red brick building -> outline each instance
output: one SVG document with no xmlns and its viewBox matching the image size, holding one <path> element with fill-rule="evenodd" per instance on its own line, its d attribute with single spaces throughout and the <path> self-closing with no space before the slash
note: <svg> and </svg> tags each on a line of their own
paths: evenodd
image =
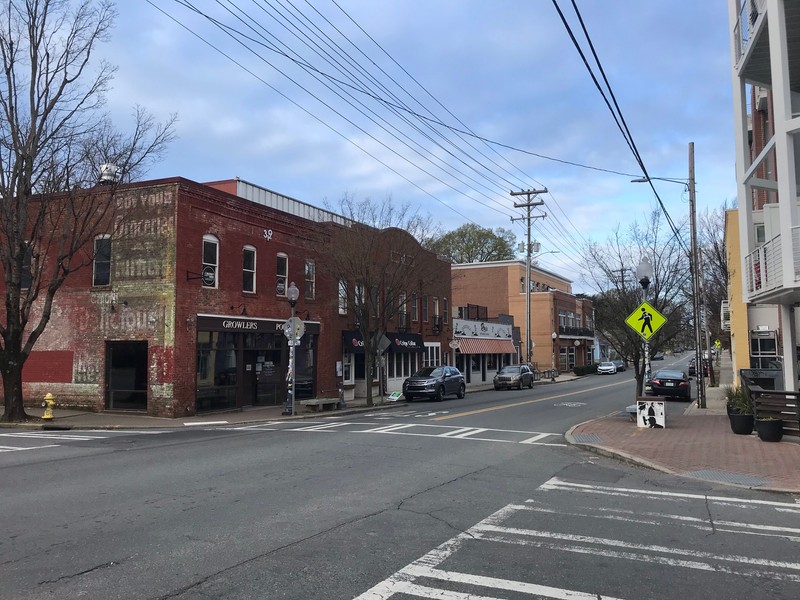
<svg viewBox="0 0 800 600">
<path fill-rule="evenodd" d="M 348 399 L 367 387 L 365 381 L 359 382 L 351 345 L 352 315 L 339 309 L 337 281 L 326 273 L 326 240 L 333 223 L 346 224 L 345 218 L 239 180 L 201 184 L 180 177 L 121 186 L 115 197 L 120 218 L 113 237 L 99 236 L 95 241 L 93 266 L 73 273 L 56 296 L 52 319 L 24 366 L 25 403 L 38 403 L 47 391 L 56 395 L 58 405 L 94 410 L 141 410 L 153 415 L 179 417 L 206 411 L 285 403 L 287 394 L 288 345 L 282 329 L 291 311 L 285 292 L 292 281 L 301 292 L 295 309 L 306 330 L 296 350 L 296 399 L 337 397 L 337 383 L 343 382 Z M 388 392 L 399 385 L 406 373 L 426 362 L 445 362 L 449 328 L 433 321 L 401 322 L 398 315 L 386 333 L 413 341 L 386 358 L 381 376 Z M 445 273 L 433 289 L 405 291 L 406 312 L 429 313 L 422 300 L 450 298 L 449 265 L 427 252 L 423 254 Z"/>
</svg>

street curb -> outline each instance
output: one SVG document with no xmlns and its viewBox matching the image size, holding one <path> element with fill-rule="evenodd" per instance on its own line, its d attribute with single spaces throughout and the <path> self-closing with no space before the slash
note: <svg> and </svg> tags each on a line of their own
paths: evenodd
<svg viewBox="0 0 800 600">
<path fill-rule="evenodd" d="M 754 491 L 761 491 L 798 496 L 798 490 L 763 486 L 750 486 L 702 478 L 689 475 L 684 472 L 673 470 L 661 464 L 652 462 L 621 451 L 576 441 L 572 433 L 577 428 L 583 425 L 599 421 L 617 413 L 616 412 L 597 419 L 593 419 L 574 425 L 563 435 L 569 444 L 586 451 L 633 465 L 696 481 L 700 481 L 710 484 L 719 485 Z"/>
</svg>

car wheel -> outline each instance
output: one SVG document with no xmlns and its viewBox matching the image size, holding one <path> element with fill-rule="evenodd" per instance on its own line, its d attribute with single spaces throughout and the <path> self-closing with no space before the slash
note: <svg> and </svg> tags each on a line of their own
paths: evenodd
<svg viewBox="0 0 800 600">
<path fill-rule="evenodd" d="M 410 394 L 406 394 L 404 395 L 407 402 L 412 402 L 414 397 L 414 396 Z"/>
<path fill-rule="evenodd" d="M 500 389 L 500 387 L 496 385 L 495 384 L 494 389 L 495 391 L 499 391 Z"/>
<path fill-rule="evenodd" d="M 444 399 L 445 391 L 443 386 L 439 386 L 441 387 L 438 387 L 434 396 L 435 401 L 441 401 Z"/>
<path fill-rule="evenodd" d="M 462 400 L 465 396 L 465 385 L 462 383 L 459 388 L 459 390 L 457 394 L 457 397 Z"/>
<path fill-rule="evenodd" d="M 528 385 L 529 389 L 532 389 L 534 385 L 534 381 L 532 376 L 529 380 L 529 384 Z"/>
</svg>

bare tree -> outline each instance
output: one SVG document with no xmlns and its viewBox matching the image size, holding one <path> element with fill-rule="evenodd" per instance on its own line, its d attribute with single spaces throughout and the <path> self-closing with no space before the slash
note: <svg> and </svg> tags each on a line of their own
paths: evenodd
<svg viewBox="0 0 800 600">
<path fill-rule="evenodd" d="M 703 259 L 703 270 L 705 297 L 709 331 L 711 339 L 724 339 L 729 341 L 729 333 L 722 331 L 721 322 L 722 322 L 721 307 L 722 301 L 728 298 L 728 284 L 730 271 L 727 259 L 727 252 L 725 244 L 725 214 L 727 210 L 734 207 L 725 200 L 719 208 L 712 210 L 708 210 L 698 218 L 698 230 L 699 244 Z"/>
<path fill-rule="evenodd" d="M 371 376 L 381 349 L 380 344 L 390 322 L 407 309 L 401 298 L 406 297 L 406 304 L 413 293 L 423 294 L 432 285 L 444 285 L 449 292 L 449 265 L 437 259 L 434 253 L 424 248 L 418 241 L 427 237 L 432 229 L 431 219 L 412 211 L 409 204 L 396 205 L 389 196 L 381 204 L 370 199 L 356 200 L 353 196 L 345 195 L 339 202 L 337 211 L 351 221 L 350 225 L 331 224 L 330 237 L 326 246 L 327 272 L 338 281 L 340 312 L 352 312 L 364 345 L 366 392 L 367 405 L 374 405 Z"/>
<path fill-rule="evenodd" d="M 690 285 L 686 242 L 677 237 L 671 230 L 665 228 L 660 212 L 654 210 L 644 227 L 635 222 L 625 234 L 618 228 L 605 244 L 590 244 L 584 258 L 588 270 L 586 279 L 598 292 L 593 298 L 595 310 L 595 327 L 624 359 L 634 364 L 637 383 L 636 396 L 642 396 L 645 374 L 642 338 L 625 323 L 625 319 L 632 314 L 645 298 L 645 293 L 635 276 L 636 267 L 644 257 L 648 258 L 653 266 L 654 277 L 646 293 L 646 300 L 666 318 L 666 322 L 651 340 L 651 352 L 667 347 L 670 342 L 682 336 L 689 327 L 688 309 L 691 305 L 686 293 Z M 686 227 L 678 224 L 678 231 L 685 231 Z"/>
<path fill-rule="evenodd" d="M 111 233 L 114 221 L 114 195 L 118 184 L 136 178 L 152 160 L 159 157 L 173 137 L 174 116 L 159 125 L 142 108 L 135 108 L 133 132 L 127 135 L 116 131 L 102 108 L 115 69 L 106 63 L 91 61 L 98 45 L 107 39 L 116 14 L 111 3 L 100 0 L 10 0 L 0 14 L 0 58 L 4 70 L 0 79 L 0 266 L 3 271 L 5 309 L 0 326 L 0 361 L 5 407 L 2 421 L 27 420 L 22 397 L 22 369 L 29 354 L 49 323 L 55 296 L 71 273 L 91 262 L 92 241 L 99 233 Z"/>
</svg>

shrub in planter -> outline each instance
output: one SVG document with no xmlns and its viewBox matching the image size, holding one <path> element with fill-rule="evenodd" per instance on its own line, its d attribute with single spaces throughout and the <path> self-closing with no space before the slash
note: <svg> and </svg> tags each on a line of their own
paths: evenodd
<svg viewBox="0 0 800 600">
<path fill-rule="evenodd" d="M 730 386 L 726 386 L 725 390 L 726 406 L 729 418 L 730 426 L 733 433 L 743 435 L 749 435 L 753 432 L 754 424 L 754 404 L 748 390 L 745 386 L 741 386 L 734 388 Z"/>
<path fill-rule="evenodd" d="M 781 440 L 783 435 L 783 420 L 770 417 L 756 418 L 755 427 L 760 440 L 770 442 L 777 442 Z"/>
</svg>

